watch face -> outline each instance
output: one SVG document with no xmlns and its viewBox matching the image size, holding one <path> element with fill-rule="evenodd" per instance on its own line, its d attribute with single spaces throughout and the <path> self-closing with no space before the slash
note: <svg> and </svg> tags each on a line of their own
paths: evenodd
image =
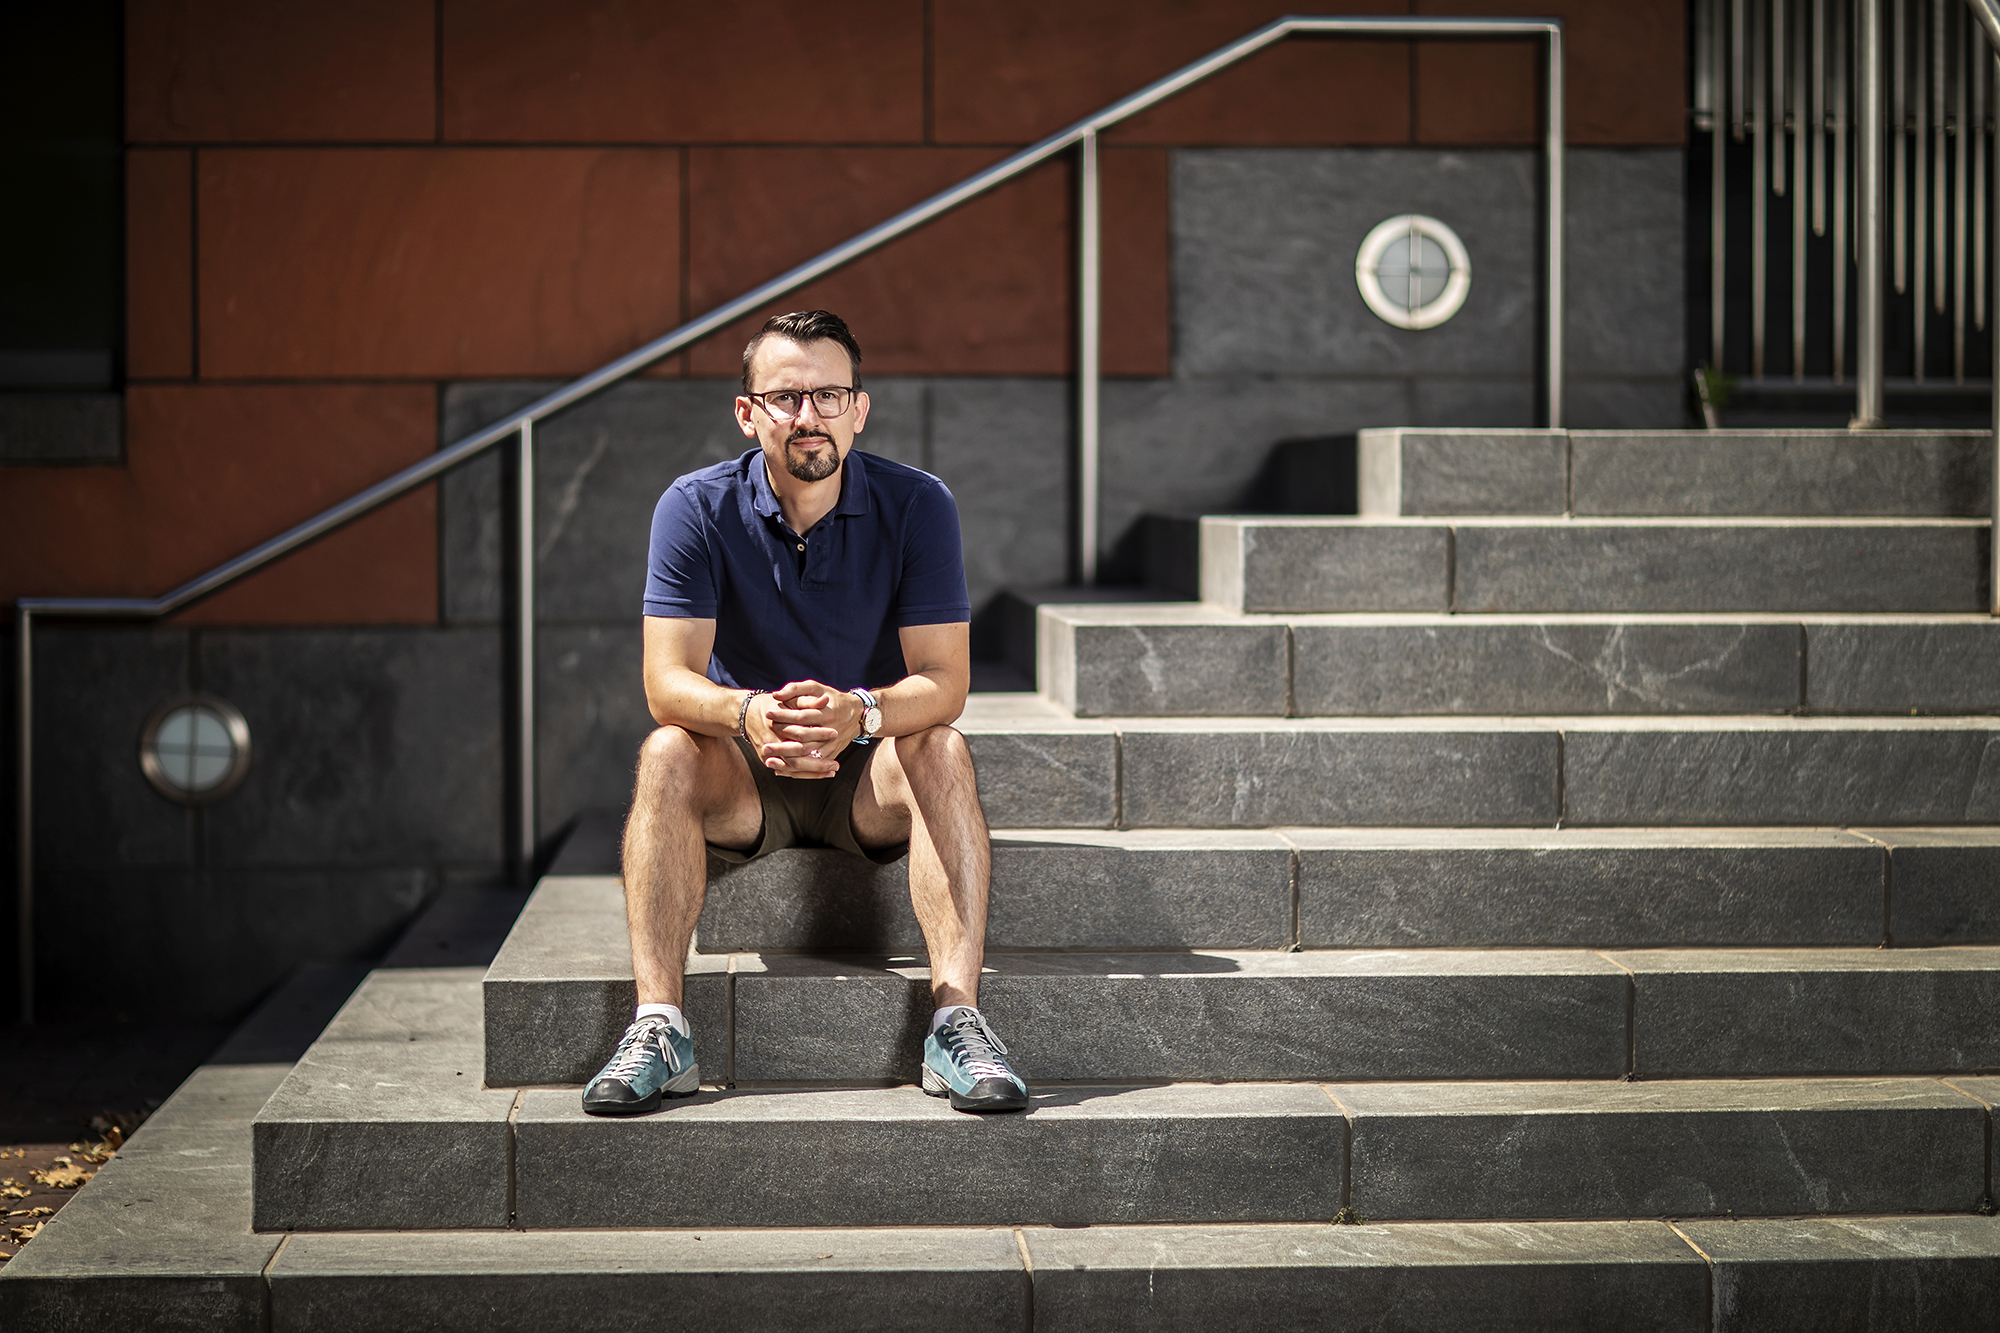
<svg viewBox="0 0 2000 1333">
<path fill-rule="evenodd" d="M 863 717 L 863 729 L 866 734 L 872 737 L 879 731 L 881 724 L 881 715 L 878 707 L 869 707 L 864 710 Z"/>
</svg>

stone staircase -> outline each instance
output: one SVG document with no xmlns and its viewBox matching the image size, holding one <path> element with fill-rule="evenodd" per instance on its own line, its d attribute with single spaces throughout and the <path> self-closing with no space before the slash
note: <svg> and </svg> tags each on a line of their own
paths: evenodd
<svg viewBox="0 0 2000 1333">
<path fill-rule="evenodd" d="M 630 1017 L 633 996 L 611 819 L 578 830 L 487 967 L 375 971 L 279 1084 L 242 1138 L 254 1232 L 283 1238 L 261 1273 L 269 1329 L 634 1327 L 1132 1329 L 1917 1329 L 1991 1327 L 2000 1319 L 2000 1219 L 1992 1218 L 1991 1113 L 2000 1090 L 2000 630 L 1987 615 L 1984 436 L 1396 431 L 1362 436 L 1362 518 L 1219 516 L 1159 525 L 1203 590 L 1201 603 L 1037 600 L 1040 695 L 976 695 L 964 718 L 994 836 L 994 900 L 982 1000 L 1033 1086 L 1026 1116 L 959 1116 L 912 1087 L 929 992 L 903 872 L 804 849 L 714 874 L 686 992 L 707 1089 L 648 1118 L 590 1119 L 577 1096 Z"/>
</svg>

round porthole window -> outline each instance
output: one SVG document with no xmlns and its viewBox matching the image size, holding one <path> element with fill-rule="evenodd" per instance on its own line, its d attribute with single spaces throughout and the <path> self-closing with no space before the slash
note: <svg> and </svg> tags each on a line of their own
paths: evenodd
<svg viewBox="0 0 2000 1333">
<path fill-rule="evenodd" d="M 234 790 L 247 774 L 251 755 L 250 733 L 245 718 L 232 704 L 211 696 L 196 696 L 164 705 L 154 711 L 143 726 L 140 741 L 140 766 L 147 780 L 165 797 L 185 804 L 196 805 L 216 800 Z"/>
<path fill-rule="evenodd" d="M 1410 213 L 1388 219 L 1372 229 L 1363 242 L 1356 259 L 1356 279 L 1360 292 L 1370 309 L 1383 320 L 1400 328 L 1425 329 L 1443 323 L 1459 311 L 1468 295 L 1472 269 L 1466 249 L 1456 233 L 1440 220 Z"/>
</svg>

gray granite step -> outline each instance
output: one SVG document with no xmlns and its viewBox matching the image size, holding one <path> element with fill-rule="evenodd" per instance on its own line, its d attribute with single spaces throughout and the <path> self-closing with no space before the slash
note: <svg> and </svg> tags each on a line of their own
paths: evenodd
<svg viewBox="0 0 2000 1333">
<path fill-rule="evenodd" d="M 1880 949 L 1878 939 L 1842 949 L 1411 949 L 989 954 L 981 999 L 1032 1080 L 1566 1078 L 1977 1071 L 2000 1068 L 2000 1034 L 1981 1018 L 2000 998 L 2000 948 Z M 687 1002 L 705 1072 L 728 1084 L 911 1082 L 930 1005 L 923 957 L 738 954 L 696 956 Z M 635 1000 L 623 914 L 611 879 L 549 879 L 485 977 L 485 1080 L 498 1086 L 586 1081 L 614 1045 Z M 1588 876 L 1595 849 L 1581 839 L 1551 849 L 1574 860 L 1557 874 Z M 1438 1011 L 1462 1016 L 1440 1025 Z"/>
<path fill-rule="evenodd" d="M 1968 518 L 1459 518 L 1448 520 L 1218 515 L 1202 517 L 1199 527 L 1200 599 L 1224 609 L 1247 612 L 1889 612 L 1912 613 L 1973 612 L 1985 609 L 1988 520 Z"/>
<path fill-rule="evenodd" d="M 1357 452 L 1361 514 L 1378 516 L 1461 515 L 1652 515 L 1935 516 L 1986 517 L 1990 512 L 1991 432 L 1795 430 L 1672 431 L 1577 431 L 1391 428 L 1360 431 Z"/>
<path fill-rule="evenodd" d="M 1774 1213 L 1969 1212 L 1984 1199 L 1989 1104 L 1973 1091 L 1937 1078 L 1436 1083 L 1266 1082 L 1037 1086 L 1027 1115 L 983 1120 L 958 1114 L 910 1086 L 707 1090 L 650 1116 L 613 1120 L 584 1116 L 573 1086 L 460 1094 L 462 1054 L 479 1025 L 478 989 L 462 980 L 378 972 L 258 1114 L 254 1136 L 256 1226 L 283 1230 L 769 1226 L 904 1226 L 1329 1220 L 1344 1206 L 1378 1219 L 1609 1218 Z M 1478 1008 L 1435 1001 L 1424 1007 L 1465 1027 Z M 1023 1053 L 1048 1051 L 1041 1037 L 1001 1019 Z M 843 1013 L 840 1028 L 865 1040 L 868 1014 Z M 1203 1021 L 1216 1022 L 1227 1004 L 1208 1003 Z M 402 1014 L 403 1036 L 379 1020 Z"/>
<path fill-rule="evenodd" d="M 2000 712 L 2000 623 L 1988 615 L 1866 616 L 1360 613 L 1244 615 L 1201 603 L 1049 604 L 1039 607 L 1039 691 L 1075 716 L 1250 716 L 1822 713 L 1904 715 Z"/>
</svg>

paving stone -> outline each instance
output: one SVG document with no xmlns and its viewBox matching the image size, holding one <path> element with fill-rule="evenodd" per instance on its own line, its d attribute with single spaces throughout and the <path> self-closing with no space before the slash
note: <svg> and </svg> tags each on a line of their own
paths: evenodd
<svg viewBox="0 0 2000 1333">
<path fill-rule="evenodd" d="M 1991 713 L 2000 710 L 2000 624 L 1984 613 L 1973 616 L 1845 623 L 1807 623 L 1805 628 L 1808 654 L 1807 704 L 1816 711 L 1834 713 Z"/>
<path fill-rule="evenodd" d="M 1454 523 L 1452 609 L 1463 612 L 1600 611 L 1639 612 L 1828 611 L 1966 612 L 1985 609 L 1986 523 L 1972 520 L 1691 520 L 1598 519 L 1548 522 Z"/>
<path fill-rule="evenodd" d="M 295 1236 L 270 1272 L 272 1333 L 332 1333 L 353 1328 L 356 1310 L 365 1310 L 372 1326 L 472 1333 L 559 1328 L 575 1333 L 620 1333 L 640 1327 L 744 1329 L 865 1328 L 916 1332 L 938 1328 L 940 1309 L 951 1309 L 951 1327 L 998 1332 L 1027 1326 L 1032 1291 L 1015 1238 L 1009 1230 L 908 1230 L 886 1231 L 521 1232 Z"/>
<path fill-rule="evenodd" d="M 1393 953 L 1290 952 L 988 955 L 980 1002 L 1013 1053 L 1013 1064 L 1028 1080 L 1115 1082 L 1172 1079 L 1619 1077 L 1626 1065 L 1626 979 L 1622 972 L 1588 951 L 1420 951 Z M 932 1004 L 927 971 L 911 960 L 770 958 L 738 962 L 735 1029 L 737 1078 L 746 1082 L 914 1081 Z"/>
<path fill-rule="evenodd" d="M 1889 848 L 1891 879 L 1889 937 L 1898 946 L 1985 944 L 2000 943 L 2000 895 L 1994 888 L 2000 877 L 2000 829 L 1878 829 L 1855 830 Z"/>
<path fill-rule="evenodd" d="M 1291 943 L 1291 850 L 1284 840 L 1265 832 L 1151 830 L 1147 831 L 999 830 L 992 836 L 993 872 L 986 941 L 990 949 L 1285 948 Z M 907 858 L 882 867 L 833 849 L 791 848 L 743 867 L 714 862 L 697 940 L 706 952 L 769 951 L 918 952 L 924 945 L 908 896 Z"/>
<path fill-rule="evenodd" d="M 2000 773 L 1988 757 L 2000 728 L 1992 719 L 1720 718 L 1676 720 L 1639 718 L 1616 724 L 1584 719 L 1564 723 L 1564 823 L 1576 825 L 1943 825 L 2000 823 Z"/>
<path fill-rule="evenodd" d="M 1585 622 L 1426 615 L 1389 623 L 1353 619 L 1292 621 L 1295 710 L 1299 715 L 1737 713 L 1792 712 L 1800 703 L 1801 637 L 1796 622 L 1636 621 L 1630 618 L 1593 617 Z"/>
<path fill-rule="evenodd" d="M 1569 437 L 1561 430 L 1516 430 L 1387 428 L 1358 432 L 1360 514 L 1371 517 L 1479 514 L 1562 515 L 1567 509 Z"/>
<path fill-rule="evenodd" d="M 1355 518 L 1270 518 L 1203 516 L 1200 525 L 1200 600 L 1238 612 L 1321 611 L 1445 611 L 1451 604 L 1451 529 L 1443 523 L 1390 522 Z"/>
<path fill-rule="evenodd" d="M 2000 948 L 1924 950 L 1684 950 L 1620 951 L 1607 956 L 1634 973 L 1634 1042 L 1636 1072 L 1641 1078 L 1780 1075 L 1972 1072 L 2000 1067 L 2000 1032 L 1990 1020 L 2000 1000 Z"/>
<path fill-rule="evenodd" d="M 1038 687 L 1047 698 L 1080 716 L 1131 715 L 1282 715 L 1288 711 L 1289 644 L 1284 623 L 1229 616 L 1198 604 L 1160 603 L 1119 606 L 1043 606 L 1038 617 Z"/>
<path fill-rule="evenodd" d="M 970 696 L 964 713 L 955 725 L 965 735 L 974 759 L 982 807 L 992 827 L 1109 827 L 1116 818 L 1117 782 L 1117 739 L 1110 727 L 1069 717 L 1049 703 L 1033 695 L 987 694 Z"/>
<path fill-rule="evenodd" d="M 1307 1084 L 1039 1089 L 1027 1114 L 974 1118 L 912 1088 L 702 1093 L 647 1117 L 610 1121 L 583 1116 L 573 1090 L 525 1092 L 517 1115 L 517 1216 L 522 1227 L 965 1225 L 1171 1221 L 1298 1221 L 1330 1218 L 1340 1205 L 1345 1121 L 1319 1088 Z"/>
<path fill-rule="evenodd" d="M 1578 515 L 1849 515 L 1986 517 L 1990 514 L 1991 446 L 1988 432 L 1796 430 L 1658 431 L 1576 431 L 1569 432 L 1572 461 L 1572 505 Z"/>
<path fill-rule="evenodd" d="M 1918 1333 L 1923 1330 L 1993 1327 L 2000 1281 L 2000 1222 L 1984 1216 L 1770 1219 L 1686 1222 L 1680 1229 L 1709 1259 L 1713 1277 L 1713 1329 L 1718 1333 L 1748 1333 L 1752 1330 L 1811 1329 L 1821 1333 Z"/>
<path fill-rule="evenodd" d="M 1826 829 L 1565 829 L 1417 830 L 1285 829 L 1283 835 L 1299 847 L 1299 930 L 1304 948 L 1409 948 L 1572 946 L 1878 944 L 1882 936 L 1884 853 L 1870 838 Z"/>
<path fill-rule="evenodd" d="M 1309 722 L 1237 723 L 1205 718 L 1178 725 L 1164 718 L 1121 725 L 1123 822 L 1134 827 L 1321 825 L 1554 825 L 1558 811 L 1558 739 L 1551 730 L 1490 724 L 1476 731 L 1413 719 L 1384 724 Z"/>
<path fill-rule="evenodd" d="M 1353 1118 L 1351 1205 L 1370 1219 L 1579 1218 L 1850 1212 L 1938 1212 L 1970 1209 L 1985 1192 L 1983 1108 L 1937 1081 L 1912 1079 L 1567 1083 L 1360 1084 L 1328 1089 Z"/>
<path fill-rule="evenodd" d="M 202 1067 L 148 1119 L 125 1148 L 0 1271 L 0 1328 L 65 1333 L 136 1327 L 140 1311 L 148 1329 L 261 1333 L 267 1326 L 263 1271 L 282 1238 L 251 1231 L 251 1118 L 284 1078 L 288 1066 L 276 1063 Z"/>
<path fill-rule="evenodd" d="M 483 978 L 485 1082 L 493 1088 L 552 1082 L 583 1083 L 605 1064 L 633 1015 L 637 999 L 620 881 L 613 877 L 551 877 L 544 879 Z M 683 1006 L 694 1034 L 697 1058 L 707 1079 L 729 1080 L 728 956 L 690 955 Z"/>
<path fill-rule="evenodd" d="M 1410 1330 L 1489 1330 L 1534 1333 L 1553 1328 L 1706 1331 L 1707 1273 L 1699 1257 L 1664 1224 L 1654 1222 L 1523 1222 L 1324 1226 L 1103 1227 L 1026 1230 L 1023 1238 L 1034 1267 L 1035 1328 L 1041 1333 L 1132 1329 L 1152 1333 L 1239 1328 L 1295 1333 L 1328 1329 L 1330 1312 L 1338 1311 L 1339 1327 Z"/>
<path fill-rule="evenodd" d="M 253 1131 L 255 1182 L 254 1225 L 260 1230 L 481 1226 L 505 1226 L 508 1220 L 507 1121 L 514 1093 L 483 1087 L 478 970 L 471 968 L 374 972 L 302 1058 L 257 1116 Z"/>
</svg>

